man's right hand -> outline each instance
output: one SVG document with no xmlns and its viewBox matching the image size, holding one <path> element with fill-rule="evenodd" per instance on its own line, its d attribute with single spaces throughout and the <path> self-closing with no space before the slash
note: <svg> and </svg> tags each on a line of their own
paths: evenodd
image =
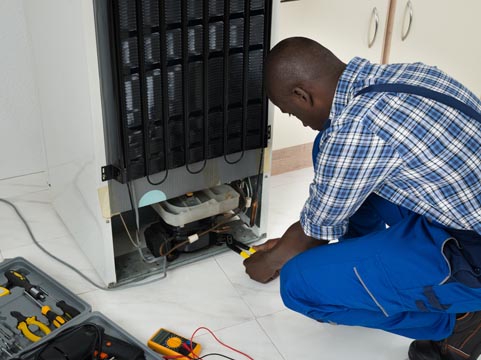
<svg viewBox="0 0 481 360">
<path fill-rule="evenodd" d="M 246 272 L 249 276 L 252 279 L 262 283 L 266 283 L 278 277 L 283 264 L 278 261 L 275 257 L 271 250 L 257 250 L 256 248 L 256 253 L 252 254 L 251 256 L 244 260 L 244 265 L 246 268 Z"/>
<path fill-rule="evenodd" d="M 278 264 L 270 258 L 272 254 L 271 250 L 278 244 L 281 238 L 275 238 L 269 240 L 262 244 L 253 247 L 257 252 L 244 261 L 244 265 L 246 268 L 246 273 L 253 279 L 262 283 L 266 283 L 274 279 L 279 276 L 280 270 L 283 264 Z"/>
</svg>

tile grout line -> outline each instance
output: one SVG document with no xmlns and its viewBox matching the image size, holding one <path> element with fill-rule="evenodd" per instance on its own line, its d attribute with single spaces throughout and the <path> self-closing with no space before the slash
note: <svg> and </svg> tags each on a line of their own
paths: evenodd
<svg viewBox="0 0 481 360">
<path fill-rule="evenodd" d="M 257 323 L 266 336 L 267 336 L 271 343 L 277 351 L 281 359 L 287 360 L 286 359 L 282 353 L 273 340 L 259 321 L 259 318 L 255 318 L 256 323 Z M 280 311 L 273 313 L 275 314 L 285 310 L 280 310 Z M 264 316 L 260 318 L 266 317 L 268 316 L 268 315 Z M 269 316 L 271 315 L 273 314 L 270 314 Z"/>
<path fill-rule="evenodd" d="M 214 330 L 216 331 L 212 330 L 214 333 L 233 328 L 248 323 L 246 322 L 242 323 L 236 325 L 228 326 L 221 328 Z M 278 353 L 280 357 L 282 360 L 286 360 L 283 355 L 279 352 L 279 350 L 275 344 L 273 343 L 271 338 L 266 334 L 267 338 Z M 206 337 L 207 336 L 211 336 L 208 332 L 200 335 L 198 335 L 198 338 Z M 257 319 L 252 320 L 255 321 L 260 328 L 263 333 L 265 333 L 265 331 L 261 325 L 257 322 Z M 248 349 L 247 351 L 241 350 L 247 353 Z"/>
<path fill-rule="evenodd" d="M 0 183 L 3 181 L 9 181 L 7 180 L 17 179 L 25 177 L 28 177 L 34 175 L 43 174 L 47 172 L 45 171 L 39 171 L 35 172 L 26 174 L 17 175 L 9 177 L 3 178 L 0 179 Z"/>
<path fill-rule="evenodd" d="M 216 257 L 214 257 L 215 262 L 222 272 L 234 289 L 239 297 L 244 303 L 247 307 L 251 313 L 253 317 L 253 319 L 256 319 L 256 315 L 255 314 L 249 305 L 241 295 L 239 291 L 222 267 L 218 261 Z"/>
<path fill-rule="evenodd" d="M 251 307 L 240 293 L 236 286 L 234 284 L 229 277 L 217 260 L 217 258 L 214 259 L 218 266 L 224 274 L 237 293 L 241 299 L 246 305 L 249 310 L 252 314 L 253 316 L 253 320 L 256 322 L 263 332 L 267 337 L 272 345 L 276 350 L 281 358 L 285 360 L 285 358 L 282 354 L 279 349 L 273 341 L 271 337 L 268 335 L 263 326 L 259 323 L 258 319 L 272 315 L 273 314 L 270 314 L 259 317 L 254 313 Z M 280 310 L 273 313 L 274 314 L 285 310 Z M 232 326 L 228 327 L 225 328 L 227 328 L 234 327 Z"/>
<path fill-rule="evenodd" d="M 0 198 L 11 201 L 18 199 L 22 197 L 35 194 L 49 190 L 47 186 L 46 188 L 34 189 L 36 190 L 29 191 L 25 191 L 21 193 L 15 194 L 12 196 L 0 196 Z M 0 189 L 2 185 L 0 183 Z M 31 185 L 27 185 L 25 186 L 29 186 Z"/>
</svg>

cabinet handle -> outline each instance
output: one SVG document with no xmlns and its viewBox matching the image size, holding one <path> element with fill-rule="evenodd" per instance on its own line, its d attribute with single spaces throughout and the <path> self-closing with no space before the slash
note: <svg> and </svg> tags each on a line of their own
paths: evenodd
<svg viewBox="0 0 481 360">
<path fill-rule="evenodd" d="M 402 33 L 401 36 L 402 41 L 404 41 L 408 36 L 410 32 L 412 24 L 413 16 L 413 9 L 412 2 L 409 0 L 406 5 L 405 11 L 404 13 L 403 24 L 404 25 L 407 14 L 409 14 L 409 19 L 408 26 L 405 32 Z M 404 26 L 403 26 L 403 30 L 404 28 Z"/>
<path fill-rule="evenodd" d="M 371 12 L 370 24 L 368 34 L 368 48 L 371 48 L 374 44 L 377 36 L 379 25 L 379 16 L 378 11 L 376 7 L 374 7 L 372 13 Z M 372 37 L 371 36 L 371 30 L 373 21 L 375 22 L 374 33 Z"/>
</svg>

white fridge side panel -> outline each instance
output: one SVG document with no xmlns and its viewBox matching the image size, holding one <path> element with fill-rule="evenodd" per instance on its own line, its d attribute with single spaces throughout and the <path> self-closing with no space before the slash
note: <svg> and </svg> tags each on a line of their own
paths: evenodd
<svg viewBox="0 0 481 360">
<path fill-rule="evenodd" d="M 44 172 L 46 168 L 44 150 L 41 133 L 41 121 L 39 113 L 39 103 L 33 68 L 32 54 L 29 36 L 25 19 L 23 2 L 15 0 L 2 0 L 0 4 L 0 42 L 1 46 L 0 67 L 0 150 L 1 155 L 0 179 L 6 179 L 34 173 Z"/>
<path fill-rule="evenodd" d="M 105 150 L 100 103 L 99 83 L 93 5 L 91 0 L 72 1 L 58 0 L 25 0 L 27 24 L 31 33 L 34 58 L 34 70 L 37 77 L 47 156 L 49 177 L 53 205 L 104 282 L 107 284 L 116 282 L 111 226 L 108 219 L 103 218 L 99 201 L 99 191 L 104 194 L 106 183 L 101 182 L 100 169 L 105 163 Z"/>
</svg>

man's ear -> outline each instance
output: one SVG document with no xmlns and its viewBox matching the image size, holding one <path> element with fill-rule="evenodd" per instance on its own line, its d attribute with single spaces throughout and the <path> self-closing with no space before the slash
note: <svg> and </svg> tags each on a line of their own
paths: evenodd
<svg viewBox="0 0 481 360">
<path fill-rule="evenodd" d="M 298 101 L 304 105 L 306 105 L 311 106 L 313 103 L 311 94 L 302 88 L 300 87 L 295 87 L 292 92 L 294 96 Z"/>
</svg>

